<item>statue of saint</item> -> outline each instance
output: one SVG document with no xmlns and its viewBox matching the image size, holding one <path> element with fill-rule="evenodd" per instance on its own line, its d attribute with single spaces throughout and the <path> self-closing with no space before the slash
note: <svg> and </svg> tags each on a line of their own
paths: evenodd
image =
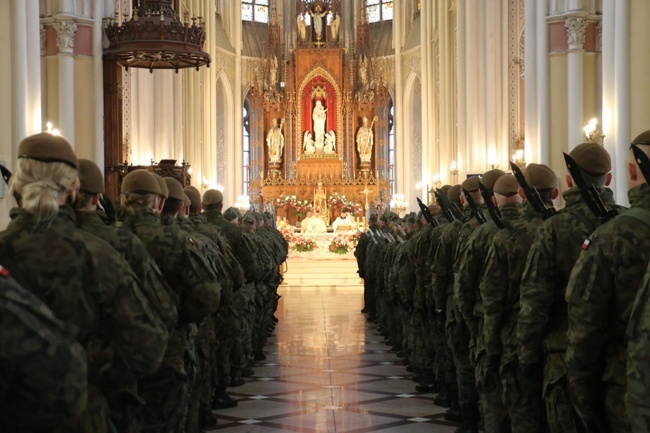
<svg viewBox="0 0 650 433">
<path fill-rule="evenodd" d="M 331 33 L 332 41 L 334 41 L 338 40 L 338 35 L 340 23 L 340 17 L 337 13 L 333 18 L 330 24 L 330 29 Z"/>
<path fill-rule="evenodd" d="M 377 118 L 376 115 L 371 124 L 365 115 L 364 117 L 362 126 L 359 129 L 356 137 L 357 149 L 362 163 L 370 163 L 372 155 L 372 149 L 374 141 L 372 126 Z"/>
<path fill-rule="evenodd" d="M 277 118 L 272 120 L 271 125 L 272 125 L 267 134 L 266 141 L 268 149 L 269 163 L 275 163 L 280 164 L 282 161 L 282 154 L 284 146 L 284 137 L 281 129 L 284 123 L 284 118 L 281 118 L 278 126 Z"/>
<path fill-rule="evenodd" d="M 272 59 L 271 58 L 269 73 L 269 86 L 271 87 L 275 87 L 277 82 L 278 66 L 278 61 L 276 56 L 274 55 Z"/>
<path fill-rule="evenodd" d="M 324 153 L 327 154 L 334 154 L 336 150 L 336 138 L 335 134 L 333 130 L 332 130 L 325 134 L 325 145 L 323 149 Z"/>
<path fill-rule="evenodd" d="M 300 41 L 305 41 L 306 39 L 306 25 L 304 16 L 302 14 L 298 14 L 297 18 L 297 22 L 299 38 Z"/>
<path fill-rule="evenodd" d="M 367 85 L 368 81 L 368 61 L 366 56 L 362 55 L 359 61 L 359 76 L 361 84 L 365 87 Z"/>
<path fill-rule="evenodd" d="M 309 131 L 305 131 L 303 139 L 303 150 L 304 154 L 314 154 L 315 152 L 315 148 L 311 133 Z"/>
<path fill-rule="evenodd" d="M 315 143 L 321 143 L 321 148 L 324 143 L 325 133 L 325 129 L 327 117 L 327 110 L 322 104 L 320 98 L 315 104 L 312 115 L 313 124 L 314 140 Z"/>
<path fill-rule="evenodd" d="M 323 35 L 323 20 L 326 14 L 322 9 L 320 5 L 317 5 L 314 11 L 309 10 L 310 15 L 313 17 L 313 23 L 316 36 L 318 40 L 322 39 Z"/>
</svg>

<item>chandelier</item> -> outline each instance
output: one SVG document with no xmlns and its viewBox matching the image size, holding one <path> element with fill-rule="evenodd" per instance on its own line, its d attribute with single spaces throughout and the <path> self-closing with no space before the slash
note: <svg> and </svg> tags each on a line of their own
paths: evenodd
<svg viewBox="0 0 650 433">
<path fill-rule="evenodd" d="M 183 68 L 195 67 L 197 71 L 203 65 L 209 66 L 211 60 L 209 55 L 201 49 L 206 37 L 203 17 L 191 17 L 191 25 L 185 13 L 184 23 L 180 20 L 177 12 L 178 6 L 178 0 L 132 0 L 133 10 L 131 19 L 120 23 L 113 19 L 104 19 L 105 32 L 109 42 L 109 46 L 104 52 L 104 57 L 109 60 L 114 60 L 128 70 L 129 67 L 149 69 L 151 73 L 155 69 L 173 69 L 177 72 Z"/>
</svg>

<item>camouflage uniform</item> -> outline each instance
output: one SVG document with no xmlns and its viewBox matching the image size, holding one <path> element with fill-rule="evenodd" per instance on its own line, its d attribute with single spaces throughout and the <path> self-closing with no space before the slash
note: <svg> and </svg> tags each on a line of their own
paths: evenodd
<svg viewBox="0 0 650 433">
<path fill-rule="evenodd" d="M 493 239 L 487 255 L 484 278 L 480 286 L 484 312 L 483 340 L 489 359 L 498 359 L 499 363 L 489 367 L 498 369 L 503 401 L 507 406 L 511 422 L 511 429 L 513 433 L 523 432 L 530 433 L 540 432 L 541 422 L 539 408 L 539 397 L 530 389 L 523 386 L 518 368 L 516 330 L 519 307 L 519 286 L 529 247 L 536 230 L 543 220 L 532 207 L 529 202 L 525 202 L 519 218 L 513 221 L 495 235 Z"/>
<path fill-rule="evenodd" d="M 0 258 L 22 286 L 27 288 L 48 305 L 57 317 L 79 329 L 77 339 L 84 344 L 89 360 L 88 404 L 84 413 L 75 418 L 58 423 L 55 431 L 68 432 L 106 432 L 108 428 L 108 417 L 104 395 L 111 390 L 122 389 L 132 385 L 138 378 L 155 370 L 160 364 L 168 335 L 166 329 L 145 298 L 130 267 L 111 246 L 94 236 L 76 228 L 74 210 L 66 205 L 60 207 L 58 214 L 49 225 L 36 225 L 32 214 L 20 209 L 12 210 L 12 220 L 6 230 L 0 233 Z"/>
<path fill-rule="evenodd" d="M 361 234 L 354 252 L 355 257 L 357 261 L 358 271 L 359 276 L 364 280 L 364 306 L 363 310 L 370 316 L 374 316 L 372 303 L 374 298 L 372 291 L 373 287 L 368 283 L 365 269 L 365 262 L 369 244 L 374 243 L 369 232 L 368 231 L 376 232 L 378 228 L 375 223 L 370 223 L 368 227 L 369 230 Z"/>
<path fill-rule="evenodd" d="M 131 230 L 141 239 L 160 268 L 169 286 L 173 289 L 172 300 L 177 306 L 179 317 L 178 323 L 172 332 L 162 366 L 155 374 L 145 379 L 139 388 L 148 404 L 144 412 L 146 427 L 145 431 L 181 431 L 188 407 L 188 388 L 194 364 L 193 338 L 196 332 L 195 324 L 200 323 L 218 310 L 220 303 L 220 285 L 209 261 L 204 257 L 196 240 L 188 233 L 179 229 L 177 225 L 163 226 L 158 215 L 150 209 L 143 209 L 139 215 L 130 215 L 126 220 L 123 227 Z"/>
<path fill-rule="evenodd" d="M 565 299 L 566 288 L 571 270 L 581 250 L 582 243 L 599 224 L 598 218 L 592 214 L 580 196 L 579 189 L 574 187 L 562 193 L 566 204 L 562 212 L 546 220 L 536 231 L 525 265 L 520 288 L 520 308 L 517 325 L 518 359 L 524 371 L 531 366 L 543 365 L 543 395 L 546 411 L 546 416 L 551 432 L 571 433 L 576 430 L 566 379 L 565 352 L 567 341 L 566 333 L 568 328 L 567 305 Z M 599 194 L 604 204 L 610 208 L 615 206 L 612 190 L 606 188 L 598 188 Z"/>
<path fill-rule="evenodd" d="M 404 244 L 400 262 L 398 267 L 399 277 L 399 297 L 402 303 L 403 317 L 402 316 L 403 339 L 402 345 L 403 353 L 411 362 L 413 366 L 418 366 L 422 371 L 425 380 L 432 380 L 433 369 L 432 360 L 432 356 L 428 360 L 423 345 L 431 339 L 422 338 L 426 333 L 423 321 L 424 317 L 422 308 L 416 310 L 414 306 L 414 296 L 416 283 L 415 264 L 415 249 L 424 229 L 422 229 L 417 232 Z"/>
<path fill-rule="evenodd" d="M 574 267 L 567 288 L 568 316 L 569 320 L 568 345 L 566 354 L 567 374 L 572 398 L 579 416 L 586 426 L 603 425 L 603 408 L 609 428 L 602 431 L 629 432 L 631 428 L 625 407 L 627 349 L 625 335 L 633 303 L 639 289 L 650 254 L 650 186 L 643 184 L 629 190 L 628 195 L 632 207 L 608 223 L 598 228 L 583 245 L 583 250 Z M 642 220 L 636 217 L 640 212 Z"/>
<path fill-rule="evenodd" d="M 493 238 L 499 229 L 494 221 L 490 220 L 474 230 L 466 244 L 464 249 L 460 252 L 459 265 L 456 269 L 454 293 L 456 304 L 468 328 L 470 337 L 470 360 L 475 368 L 475 376 L 476 386 L 479 393 L 483 411 L 485 432 L 501 432 L 508 423 L 508 414 L 495 383 L 486 383 L 486 354 L 483 333 L 484 312 L 480 288 L 481 279 L 488 274 L 486 267 L 486 262 L 487 253 Z M 511 221 L 517 218 L 521 207 L 517 202 L 500 206 L 503 222 Z"/>
<path fill-rule="evenodd" d="M 0 267 L 0 360 L 0 429 L 3 433 L 38 431 L 62 418 L 75 416 L 83 412 L 88 399 L 86 351 L 74 338 L 75 330 L 56 319 L 52 311 L 35 296 L 18 285 L 4 268 Z"/>
<path fill-rule="evenodd" d="M 650 431 L 650 375 L 649 371 L 650 348 L 650 265 L 646 270 L 642 286 L 638 293 L 632 309 L 629 325 L 627 329 L 628 348 L 626 405 L 632 433 L 644 433 Z"/>
</svg>

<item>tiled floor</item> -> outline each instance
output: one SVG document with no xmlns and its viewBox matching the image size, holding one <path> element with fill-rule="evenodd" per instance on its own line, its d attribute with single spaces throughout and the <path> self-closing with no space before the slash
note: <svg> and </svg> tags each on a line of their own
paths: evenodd
<svg viewBox="0 0 650 433">
<path fill-rule="evenodd" d="M 380 432 L 388 433 L 453 432 L 456 427 L 442 419 L 445 410 L 433 404 L 433 394 L 418 394 L 410 375 L 400 361 L 383 342 L 383 338 L 359 311 L 362 307 L 362 287 L 329 285 L 301 286 L 288 285 L 280 288 L 281 297 L 276 315 L 280 320 L 266 349 L 267 359 L 254 368 L 255 374 L 244 386 L 229 389 L 230 395 L 239 400 L 238 407 L 214 412 L 219 419 L 216 429 L 235 433 L 305 432 L 310 433 L 334 432 L 347 433 Z"/>
</svg>

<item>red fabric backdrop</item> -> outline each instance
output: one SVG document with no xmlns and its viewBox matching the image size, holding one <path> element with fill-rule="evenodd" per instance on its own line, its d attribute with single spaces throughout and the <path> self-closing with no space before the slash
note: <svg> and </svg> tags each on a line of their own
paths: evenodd
<svg viewBox="0 0 650 433">
<path fill-rule="evenodd" d="M 333 85 L 324 77 L 320 76 L 316 76 L 306 85 L 302 96 L 303 118 L 303 126 L 300 135 L 303 136 L 305 131 L 309 131 L 313 133 L 313 127 L 312 114 L 316 99 L 312 100 L 310 95 L 313 87 L 318 86 L 326 85 L 327 93 L 326 104 L 325 100 L 321 99 L 322 103 L 327 109 L 327 116 L 326 133 L 331 130 L 335 131 L 338 143 L 339 132 L 336 127 L 337 123 L 336 94 Z"/>
</svg>

